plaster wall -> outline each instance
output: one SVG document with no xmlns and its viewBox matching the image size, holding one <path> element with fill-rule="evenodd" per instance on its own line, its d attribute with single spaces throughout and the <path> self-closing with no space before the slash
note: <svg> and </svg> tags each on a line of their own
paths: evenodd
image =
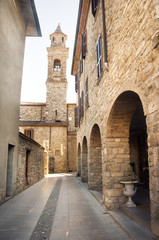
<svg viewBox="0 0 159 240">
<path fill-rule="evenodd" d="M 19 113 L 20 98 L 21 86 L 22 72 L 24 51 L 25 37 L 26 28 L 17 1 L 8 1 L 2 0 L 0 3 L 0 31 L 1 35 L 0 40 L 1 51 L 0 58 L 0 86 L 0 109 L 1 113 L 0 126 L 0 166 L 0 201 L 4 201 L 6 194 L 6 182 L 7 168 L 8 148 L 8 144 L 14 146 L 13 160 L 12 165 L 12 188 L 11 193 L 12 195 L 15 189 L 17 159 L 18 141 L 18 135 Z"/>
</svg>

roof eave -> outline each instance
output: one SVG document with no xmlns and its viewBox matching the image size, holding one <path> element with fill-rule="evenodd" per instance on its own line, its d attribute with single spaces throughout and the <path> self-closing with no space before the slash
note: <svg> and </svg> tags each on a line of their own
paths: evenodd
<svg viewBox="0 0 159 240">
<path fill-rule="evenodd" d="M 36 9 L 35 5 L 34 0 L 19 0 L 19 2 L 26 26 L 26 36 L 42 36 L 40 26 Z"/>
<path fill-rule="evenodd" d="M 82 43 L 81 45 L 81 38 L 82 34 L 84 31 L 86 23 L 87 17 L 89 6 L 90 1 L 88 0 L 80 0 L 79 5 L 78 15 L 77 22 L 75 38 L 74 48 L 73 55 L 72 63 L 71 74 L 74 75 L 75 75 L 77 71 L 78 62 L 80 55 Z"/>
</svg>

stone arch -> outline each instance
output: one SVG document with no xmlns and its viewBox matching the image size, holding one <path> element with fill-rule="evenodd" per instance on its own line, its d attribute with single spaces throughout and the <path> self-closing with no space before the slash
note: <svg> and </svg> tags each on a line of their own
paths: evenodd
<svg viewBox="0 0 159 240">
<path fill-rule="evenodd" d="M 78 174 L 77 172 L 78 176 L 81 176 L 81 146 L 79 142 L 78 147 L 78 159 L 77 157 L 78 161 Z"/>
<path fill-rule="evenodd" d="M 90 189 L 101 191 L 102 189 L 102 156 L 101 151 L 102 147 L 101 140 L 101 135 L 99 127 L 97 124 L 95 124 L 92 129 L 90 139 L 90 150 L 89 167 L 89 177 L 88 182 Z"/>
<path fill-rule="evenodd" d="M 82 155 L 81 170 L 81 180 L 85 182 L 88 182 L 88 149 L 87 142 L 87 138 L 84 136 L 82 144 Z"/>
<path fill-rule="evenodd" d="M 106 158 L 103 167 L 105 170 L 103 182 L 104 182 L 104 186 L 103 190 L 104 198 L 105 203 L 108 208 L 112 208 L 116 207 L 125 201 L 122 190 L 123 186 L 120 184 L 120 180 L 122 180 L 132 168 L 131 169 L 130 161 L 135 164 L 138 172 L 136 173 L 139 175 L 138 159 L 138 152 L 136 145 L 137 144 L 136 140 L 132 138 L 133 134 L 137 137 L 137 133 L 138 134 L 144 133 L 145 149 L 145 154 L 144 156 L 148 159 L 146 155 L 147 149 L 147 138 L 146 119 L 144 115 L 142 103 L 139 97 L 135 92 L 130 91 L 126 91 L 120 94 L 114 103 L 110 112 L 107 123 L 106 136 Z M 140 175 L 140 181 L 142 178 Z M 136 157 L 136 159 L 133 158 Z"/>
</svg>

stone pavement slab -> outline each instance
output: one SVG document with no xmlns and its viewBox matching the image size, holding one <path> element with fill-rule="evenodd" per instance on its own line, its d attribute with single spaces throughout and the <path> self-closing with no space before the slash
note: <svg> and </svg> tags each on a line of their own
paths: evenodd
<svg viewBox="0 0 159 240">
<path fill-rule="evenodd" d="M 0 240 L 31 240 L 34 235 L 36 240 L 45 240 L 43 239 L 52 240 L 122 240 L 133 239 L 142 240 L 154 239 L 152 233 L 149 231 L 144 229 L 128 217 L 117 211 L 108 212 L 94 197 L 91 193 L 80 180 L 78 177 L 77 179 L 73 173 L 67 174 L 59 174 L 49 178 L 44 179 L 27 189 L 23 192 L 8 201 L 0 207 Z M 41 234 L 36 236 L 36 229 L 40 228 Z M 43 220 L 47 223 L 48 221 L 48 226 L 43 224 Z M 50 234 L 45 235 L 46 229 Z M 56 194 L 56 187 L 57 185 L 58 194 Z M 122 227 L 125 226 L 126 230 Z"/>
<path fill-rule="evenodd" d="M 0 240 L 29 240 L 38 220 L 43 209 L 54 186 L 56 182 L 55 178 L 46 178 L 32 186 L 28 188 L 24 191 L 0 206 Z"/>
<path fill-rule="evenodd" d="M 64 177 L 55 214 L 54 221 L 50 237 L 50 240 L 113 240 L 111 239 L 118 240 L 118 239 L 123 240 L 130 239 L 128 236 L 120 227 L 114 220 L 98 202 L 79 180 L 73 176 Z"/>
</svg>

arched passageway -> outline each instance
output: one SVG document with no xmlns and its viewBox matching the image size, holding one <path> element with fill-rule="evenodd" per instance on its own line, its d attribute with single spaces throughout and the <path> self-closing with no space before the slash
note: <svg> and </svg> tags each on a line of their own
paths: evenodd
<svg viewBox="0 0 159 240">
<path fill-rule="evenodd" d="M 88 182 L 88 152 L 87 141 L 86 137 L 83 138 L 82 149 L 82 157 L 81 172 L 81 180 L 85 182 Z"/>
<path fill-rule="evenodd" d="M 79 142 L 78 147 L 78 174 L 77 172 L 78 176 L 81 176 L 81 146 Z"/>
<path fill-rule="evenodd" d="M 128 174 L 130 170 L 133 170 L 138 177 L 141 182 L 145 184 L 145 187 L 148 187 L 149 180 L 144 178 L 145 173 L 144 172 L 146 166 L 146 171 L 148 171 L 147 141 L 146 120 L 143 111 L 143 107 L 140 99 L 138 95 L 134 92 L 130 91 L 126 91 L 119 96 L 116 100 L 110 112 L 107 124 L 106 135 L 106 158 L 104 162 L 104 166 L 105 171 L 104 178 L 104 186 L 103 190 L 104 198 L 105 203 L 108 208 L 112 208 L 116 207 L 125 201 L 122 190 L 123 186 L 120 184 L 120 180 L 123 180 Z"/>
<path fill-rule="evenodd" d="M 143 105 L 139 104 L 136 109 L 131 121 L 129 135 L 130 156 L 130 163 L 133 169 L 133 170 L 137 176 L 140 183 L 142 183 L 143 184 L 139 187 L 142 188 L 142 192 L 147 189 L 147 191 L 149 188 L 149 177 L 148 158 L 148 153 L 147 138 L 147 134 L 146 119 L 144 115 L 142 106 Z M 148 191 L 148 195 L 149 195 L 149 191 Z"/>
<path fill-rule="evenodd" d="M 95 124 L 92 129 L 90 139 L 90 151 L 89 168 L 89 177 L 88 182 L 90 189 L 101 191 L 102 189 L 102 165 L 101 148 L 101 136 L 99 126 L 96 124 Z"/>
</svg>

